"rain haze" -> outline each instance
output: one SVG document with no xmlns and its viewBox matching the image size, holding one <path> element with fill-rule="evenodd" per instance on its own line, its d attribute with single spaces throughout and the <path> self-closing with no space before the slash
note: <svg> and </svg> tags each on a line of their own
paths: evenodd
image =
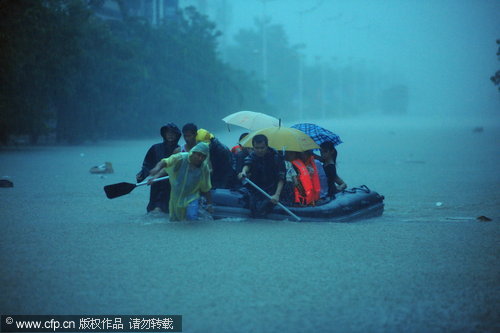
<svg viewBox="0 0 500 333">
<path fill-rule="evenodd" d="M 264 16 L 272 23 L 284 25 L 291 44 L 304 44 L 303 51 L 309 63 L 320 62 L 333 66 L 351 66 L 377 69 L 382 75 L 376 79 L 380 82 L 389 81 L 408 85 L 410 98 L 408 111 L 411 115 L 444 116 L 479 118 L 485 116 L 498 118 L 500 97 L 495 89 L 491 89 L 490 77 L 497 69 L 496 42 L 500 29 L 499 17 L 500 5 L 499 1 L 390 1 L 347 1 L 313 0 L 307 1 L 289 0 L 257 1 L 227 1 L 232 16 L 227 31 L 223 30 L 229 42 L 238 29 L 251 27 Z M 369 84 L 378 84 L 373 81 Z"/>
<path fill-rule="evenodd" d="M 71 1 L 27 2 L 0 0 L 0 306 L 2 332 L 10 330 L 4 315 L 182 315 L 182 332 L 500 332 L 500 172 L 500 89 L 490 79 L 500 68 L 498 56 L 500 33 L 500 1 L 190 0 Z M 144 169 L 152 146 L 169 141 L 160 129 L 169 122 L 169 129 L 192 122 L 210 132 L 225 146 L 238 148 L 240 134 L 253 130 L 221 119 L 244 109 L 272 115 L 282 130 L 307 121 L 337 134 L 335 170 L 347 188 L 306 208 L 296 204 L 289 209 L 313 212 L 313 219 L 300 222 L 282 211 L 267 218 L 250 218 L 243 191 L 213 190 L 215 220 L 206 211 L 199 220 L 172 222 L 166 212 L 149 209 L 151 187 L 135 185 Z M 124 182 L 132 187 L 111 200 L 103 187 Z M 182 135 L 171 147 L 187 143 Z M 324 207 L 338 207 L 332 214 Z M 287 141 L 276 150 L 286 150 Z"/>
</svg>

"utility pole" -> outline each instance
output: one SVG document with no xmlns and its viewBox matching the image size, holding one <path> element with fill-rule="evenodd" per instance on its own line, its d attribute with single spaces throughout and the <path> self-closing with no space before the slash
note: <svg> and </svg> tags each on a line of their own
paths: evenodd
<svg viewBox="0 0 500 333">
<path fill-rule="evenodd" d="M 298 85 L 298 100 L 299 116 L 301 120 L 304 118 L 304 93 L 303 89 L 304 83 L 304 55 L 298 53 L 299 61 Z M 299 31 L 300 35 L 299 39 L 302 43 L 303 36 L 302 35 L 302 26 L 303 16 L 313 12 L 320 8 L 324 0 L 318 0 L 316 4 L 309 8 L 304 10 L 298 11 L 299 19 L 298 26 L 299 24 Z"/>
<path fill-rule="evenodd" d="M 262 23 L 261 32 L 261 47 L 262 75 L 264 95 L 267 99 L 268 91 L 268 59 L 267 52 L 268 54 L 267 46 L 268 48 L 267 35 L 267 8 L 266 3 L 270 0 L 261 0 L 262 6 L 262 20 L 261 25 Z"/>
</svg>

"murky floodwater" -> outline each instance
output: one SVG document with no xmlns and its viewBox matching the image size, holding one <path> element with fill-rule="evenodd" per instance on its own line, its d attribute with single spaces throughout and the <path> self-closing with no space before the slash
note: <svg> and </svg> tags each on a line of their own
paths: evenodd
<svg viewBox="0 0 500 333">
<path fill-rule="evenodd" d="M 434 123 L 424 126 L 407 123 L 360 123 L 353 121 L 330 122 L 345 143 L 339 146 L 339 173 L 349 186 L 367 185 L 385 196 L 386 209 L 383 217 L 348 224 L 231 220 L 190 223 L 168 223 L 163 215 L 145 215 L 148 193 L 146 188 L 137 188 L 129 195 L 112 200 L 105 198 L 102 186 L 122 181 L 132 182 L 147 149 L 155 140 L 105 142 L 96 146 L 19 148 L 0 151 L 0 176 L 10 176 L 15 188 L 0 188 L 1 257 L 0 284 L 0 314 L 182 314 L 185 332 L 218 332 L 435 331 L 492 331 L 499 328 L 499 292 L 500 178 L 500 134 L 498 123 L 484 122 L 467 124 Z M 89 168 L 105 161 L 112 161 L 116 173 L 103 176 L 89 174 Z M 232 133 L 221 132 L 219 136 L 227 145 L 232 145 L 241 132 L 235 129 Z M 493 222 L 479 222 L 474 219 L 482 215 L 492 218 Z M 484 132 L 473 132 L 474 126 L 484 126 Z"/>
</svg>

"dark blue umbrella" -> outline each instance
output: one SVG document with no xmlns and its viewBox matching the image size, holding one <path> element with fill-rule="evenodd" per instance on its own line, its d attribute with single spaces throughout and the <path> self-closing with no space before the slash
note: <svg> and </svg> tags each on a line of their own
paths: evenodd
<svg viewBox="0 0 500 333">
<path fill-rule="evenodd" d="M 291 127 L 299 130 L 305 133 L 311 137 L 319 146 L 324 142 L 332 142 L 335 146 L 340 144 L 343 142 L 338 135 L 322 127 L 315 124 L 307 123 L 302 123 L 291 126 Z"/>
</svg>

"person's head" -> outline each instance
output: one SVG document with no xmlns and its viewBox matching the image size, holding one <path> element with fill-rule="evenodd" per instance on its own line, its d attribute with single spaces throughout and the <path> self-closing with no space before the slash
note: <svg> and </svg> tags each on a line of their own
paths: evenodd
<svg viewBox="0 0 500 333">
<path fill-rule="evenodd" d="M 241 139 L 242 140 L 246 137 L 247 137 L 249 133 L 245 132 L 246 133 L 242 133 L 239 138 L 238 143 L 242 151 L 244 151 L 248 153 L 249 152 L 253 149 L 251 148 L 244 147 L 241 143 Z"/>
<path fill-rule="evenodd" d="M 307 150 L 303 152 L 302 153 L 302 158 L 305 160 L 309 160 L 313 155 L 313 151 L 311 150 Z"/>
<path fill-rule="evenodd" d="M 239 138 L 238 142 L 242 142 L 240 141 L 247 136 L 248 136 L 249 133 L 247 132 L 243 133 L 242 133 Z"/>
<path fill-rule="evenodd" d="M 186 143 L 190 146 L 194 146 L 196 143 L 196 137 L 198 129 L 196 125 L 192 123 L 188 123 L 183 126 L 182 131 L 183 136 Z"/>
<path fill-rule="evenodd" d="M 257 156 L 261 157 L 265 155 L 267 153 L 268 149 L 268 139 L 265 135 L 261 134 L 257 134 L 259 135 L 255 135 L 252 139 L 252 142 L 253 150 Z"/>
<path fill-rule="evenodd" d="M 189 159 L 190 163 L 197 167 L 200 167 L 206 159 L 208 155 L 209 149 L 209 145 L 203 142 L 201 142 L 197 144 L 190 150 L 189 154 Z"/>
<path fill-rule="evenodd" d="M 161 135 L 166 142 L 178 144 L 177 143 L 181 137 L 181 133 L 178 127 L 173 123 L 167 123 L 167 124 L 162 127 L 161 126 L 160 133 Z"/>
<path fill-rule="evenodd" d="M 321 156 L 324 161 L 330 160 L 335 163 L 336 161 L 337 156 L 337 152 L 334 143 L 329 141 L 327 141 L 320 144 L 320 148 Z"/>
<path fill-rule="evenodd" d="M 298 152 L 292 151 L 286 151 L 285 154 L 285 159 L 290 162 L 296 160 L 298 158 L 299 154 Z"/>
</svg>

